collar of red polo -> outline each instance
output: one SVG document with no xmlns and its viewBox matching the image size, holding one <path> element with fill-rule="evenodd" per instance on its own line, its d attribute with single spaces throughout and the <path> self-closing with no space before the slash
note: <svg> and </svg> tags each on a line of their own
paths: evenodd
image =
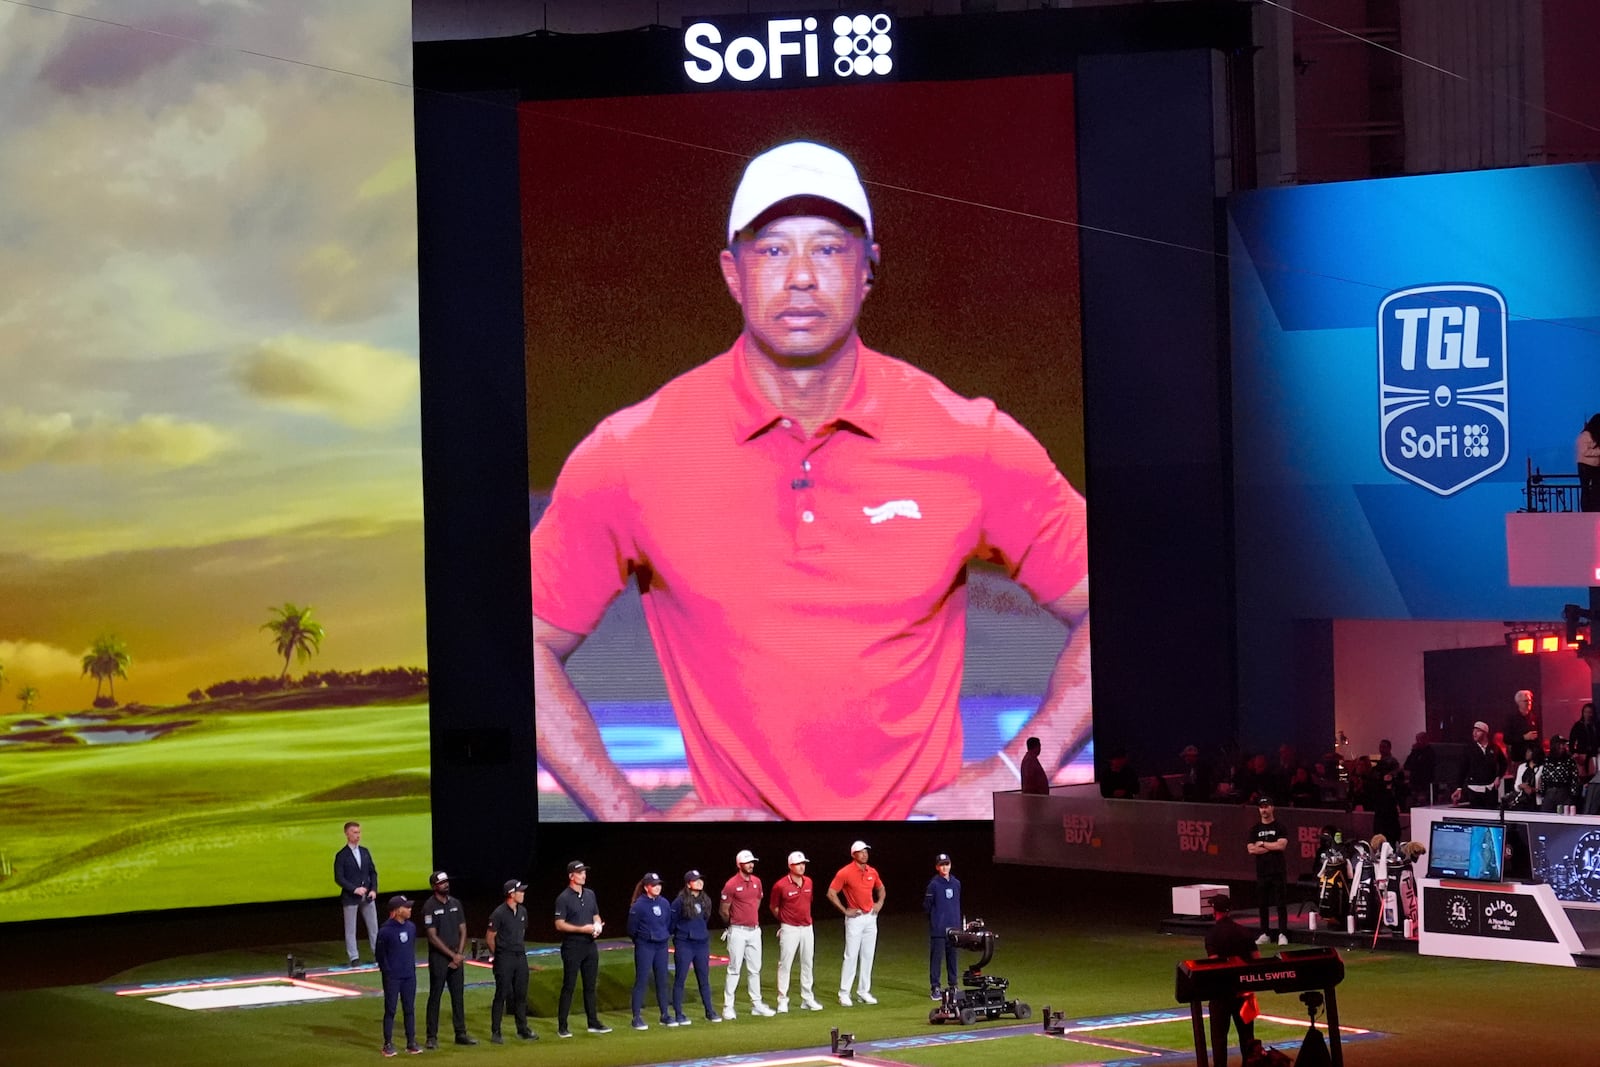
<svg viewBox="0 0 1600 1067">
<path fill-rule="evenodd" d="M 881 437 L 884 427 L 884 390 L 888 358 L 858 342 L 856 362 L 851 385 L 842 404 L 829 425 L 852 430 L 873 438 Z M 756 384 L 750 368 L 745 336 L 741 334 L 731 350 L 734 406 L 732 422 L 736 443 L 745 443 L 771 427 L 783 416 L 783 412 L 764 396 Z"/>
</svg>

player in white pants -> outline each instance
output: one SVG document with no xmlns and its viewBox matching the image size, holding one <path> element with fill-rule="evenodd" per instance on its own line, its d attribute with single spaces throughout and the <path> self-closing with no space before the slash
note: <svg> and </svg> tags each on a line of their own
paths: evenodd
<svg viewBox="0 0 1600 1067">
<path fill-rule="evenodd" d="M 886 889 L 877 871 L 868 863 L 870 848 L 865 842 L 857 840 L 851 846 L 852 861 L 836 874 L 828 890 L 828 898 L 845 917 L 845 946 L 839 991 L 840 1004 L 852 1007 L 851 986 L 854 981 L 857 997 L 865 1004 L 877 1003 L 871 992 L 872 972 L 877 936 L 877 917 L 886 898 Z"/>
<path fill-rule="evenodd" d="M 788 1012 L 791 969 L 795 959 L 799 959 L 801 1005 L 808 1010 L 822 1010 L 814 998 L 813 987 L 814 934 L 812 912 L 813 882 L 805 873 L 808 860 L 803 852 L 795 851 L 788 856 L 789 872 L 773 886 L 769 899 L 769 910 L 780 923 L 778 935 L 780 954 L 776 975 L 776 984 L 778 993 L 776 1011 L 782 1013 Z"/>
<path fill-rule="evenodd" d="M 736 1019 L 735 996 L 741 974 L 747 974 L 752 1013 L 759 1016 L 770 1016 L 776 1013 L 762 1001 L 760 987 L 762 948 L 759 918 L 762 901 L 762 882 L 753 874 L 757 858 L 748 850 L 742 850 L 736 855 L 737 873 L 723 886 L 719 906 L 720 915 L 728 925 L 725 935 L 729 959 L 725 981 L 723 1018 Z"/>
</svg>

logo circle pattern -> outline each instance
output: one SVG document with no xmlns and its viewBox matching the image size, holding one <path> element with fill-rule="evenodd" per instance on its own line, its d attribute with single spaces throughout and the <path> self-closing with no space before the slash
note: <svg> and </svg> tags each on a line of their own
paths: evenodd
<svg viewBox="0 0 1600 1067">
<path fill-rule="evenodd" d="M 888 33 L 892 26 L 892 20 L 889 15 L 881 13 L 875 16 L 861 15 L 854 16 L 840 15 L 835 18 L 832 25 L 835 35 L 833 47 L 835 53 L 834 72 L 840 77 L 879 75 L 888 75 L 894 67 L 890 55 L 892 40 Z"/>
</svg>

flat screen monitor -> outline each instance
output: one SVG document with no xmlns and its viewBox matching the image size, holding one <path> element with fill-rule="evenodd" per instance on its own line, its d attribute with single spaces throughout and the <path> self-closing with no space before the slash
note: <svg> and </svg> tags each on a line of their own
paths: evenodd
<svg viewBox="0 0 1600 1067">
<path fill-rule="evenodd" d="M 1432 827 L 1429 846 L 1429 877 L 1498 882 L 1504 878 L 1505 827 L 1498 824 L 1454 822 L 1435 822 Z"/>
</svg>

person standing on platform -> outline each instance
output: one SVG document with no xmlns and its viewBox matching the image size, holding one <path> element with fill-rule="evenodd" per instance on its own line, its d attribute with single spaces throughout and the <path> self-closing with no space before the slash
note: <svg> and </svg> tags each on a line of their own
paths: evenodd
<svg viewBox="0 0 1600 1067">
<path fill-rule="evenodd" d="M 1580 709 L 1580 715 L 1569 732 L 1569 741 L 1572 757 L 1578 768 L 1580 779 L 1587 779 L 1596 772 L 1596 756 L 1600 754 L 1600 722 L 1596 721 L 1594 702 L 1584 702 Z"/>
<path fill-rule="evenodd" d="M 1032 736 L 1026 740 L 1026 751 L 1020 763 L 1021 793 L 1035 795 L 1048 795 L 1050 791 L 1050 782 L 1048 773 L 1044 769 L 1040 758 L 1042 743 L 1038 737 Z"/>
<path fill-rule="evenodd" d="M 1257 952 L 1246 929 L 1230 917 L 1231 899 L 1225 894 L 1210 898 L 1215 923 L 1204 939 L 1208 956 L 1225 959 L 1235 957 L 1247 960 L 1256 958 Z M 1241 1012 L 1246 1000 L 1244 995 L 1209 1002 L 1210 1031 L 1214 1064 L 1223 1067 L 1228 1063 L 1227 1038 L 1230 1023 L 1236 1028 L 1242 1057 L 1246 1055 L 1254 1042 L 1253 1021 L 1245 1021 Z"/>
<path fill-rule="evenodd" d="M 1498 788 L 1505 769 L 1505 758 L 1498 748 L 1490 744 L 1488 724 L 1480 719 L 1473 724 L 1472 743 L 1466 747 L 1462 765 L 1460 784 L 1452 794 L 1452 803 L 1476 808 L 1495 809 L 1498 805 Z"/>
<path fill-rule="evenodd" d="M 852 1006 L 851 985 L 855 982 L 857 998 L 868 1005 L 878 1003 L 871 993 L 872 973 L 878 931 L 877 920 L 886 896 L 886 889 L 877 871 L 869 864 L 870 846 L 858 839 L 850 847 L 852 861 L 835 874 L 828 890 L 828 898 L 845 917 L 845 946 L 838 997 L 842 1006 Z"/>
<path fill-rule="evenodd" d="M 1600 511 L 1600 413 L 1594 413 L 1577 436 L 1575 444 L 1576 463 L 1580 492 L 1580 509 L 1585 512 Z"/>
<path fill-rule="evenodd" d="M 1279 922 L 1278 945 L 1288 945 L 1286 854 L 1290 839 L 1275 819 L 1275 806 L 1271 797 L 1262 796 L 1257 799 L 1259 822 L 1249 831 L 1247 850 L 1256 860 L 1260 933 L 1255 943 L 1264 945 L 1270 942 L 1269 905 L 1275 903 Z"/>
<path fill-rule="evenodd" d="M 788 1012 L 791 968 L 797 957 L 799 961 L 801 1005 L 807 1010 L 821 1010 L 821 1006 L 815 999 L 813 989 L 814 958 L 813 899 L 813 882 L 806 874 L 808 859 L 802 851 L 790 852 L 787 859 L 788 873 L 774 885 L 769 898 L 769 910 L 779 923 L 778 939 L 780 952 L 776 975 L 777 997 L 776 1012 Z"/>
<path fill-rule="evenodd" d="M 1403 765 L 1403 777 L 1409 793 L 1408 807 L 1417 804 L 1432 804 L 1436 764 L 1436 758 L 1428 732 L 1416 733 L 1413 746 Z"/>
<path fill-rule="evenodd" d="M 415 946 L 416 928 L 410 921 L 412 902 L 403 896 L 394 896 L 388 903 L 389 918 L 375 937 L 374 954 L 381 977 L 384 999 L 383 1034 L 382 1054 L 388 1058 L 397 1055 L 392 1041 L 394 1020 L 397 1007 L 403 1012 L 407 1052 L 416 1054 L 422 1051 L 416 1042 L 414 1007 L 416 988 Z"/>
<path fill-rule="evenodd" d="M 763 1002 L 760 989 L 760 971 L 762 963 L 762 946 L 759 922 L 763 896 L 763 883 L 754 873 L 757 857 L 747 848 L 736 855 L 736 873 L 723 885 L 718 913 L 727 926 L 723 939 L 727 942 L 729 962 L 726 971 L 722 1017 L 731 1020 L 736 1018 L 735 1000 L 740 976 L 746 974 L 752 1014 L 759 1016 L 772 1016 L 777 1013 Z"/>
<path fill-rule="evenodd" d="M 362 831 L 360 822 L 348 821 L 343 825 L 347 844 L 336 853 L 333 867 L 334 879 L 340 888 L 345 942 L 349 966 L 357 966 L 360 962 L 356 940 L 356 923 L 358 910 L 366 926 L 370 946 L 375 952 L 378 924 L 376 907 L 377 889 L 377 871 L 370 851 L 361 845 Z"/>
<path fill-rule="evenodd" d="M 662 880 L 656 872 L 646 874 L 636 886 L 627 919 L 627 932 L 634 942 L 635 979 L 631 999 L 632 1029 L 648 1030 L 642 1015 L 647 985 L 654 983 L 661 1025 L 671 1027 L 679 1025 L 672 1014 L 668 976 L 668 960 L 671 923 L 670 907 L 660 899 Z"/>
<path fill-rule="evenodd" d="M 423 930 L 428 942 L 428 961 L 430 988 L 426 1014 L 426 1049 L 437 1049 L 441 999 L 447 988 L 450 994 L 455 1041 L 459 1045 L 474 1045 L 478 1042 L 466 1033 L 463 971 L 467 946 L 467 932 L 462 903 L 450 894 L 449 875 L 439 870 L 429 878 L 434 891 L 420 908 Z"/>
<path fill-rule="evenodd" d="M 675 975 L 673 997 L 674 1020 L 679 1025 L 689 1025 L 690 1021 L 683 1011 L 683 998 L 688 975 L 691 968 L 695 974 L 706 1020 L 713 1023 L 722 1022 L 722 1016 L 714 1009 L 709 964 L 709 920 L 714 910 L 710 897 L 704 890 L 704 881 L 700 871 L 692 869 L 684 874 L 684 888 L 673 901 L 671 915 Z"/>
<path fill-rule="evenodd" d="M 1534 708 L 1534 697 L 1532 691 L 1518 690 L 1514 696 L 1515 710 L 1507 719 L 1504 731 L 1507 761 L 1514 766 L 1526 762 L 1528 749 L 1533 746 L 1543 752 L 1543 737 L 1540 723 Z"/>
<path fill-rule="evenodd" d="M 487 929 L 487 944 L 493 956 L 493 971 L 495 982 L 494 1001 L 491 1010 L 491 1043 L 503 1044 L 501 1025 L 504 1012 L 508 1006 L 514 1015 L 518 1036 L 526 1040 L 537 1040 L 528 1023 L 527 1013 L 528 966 L 525 941 L 528 914 L 524 904 L 526 884 L 513 878 L 504 884 L 504 901 L 490 916 Z"/>
<path fill-rule="evenodd" d="M 1550 738 L 1550 751 L 1539 778 L 1539 805 L 1541 812 L 1558 813 L 1567 806 L 1576 804 L 1579 790 L 1577 766 L 1569 754 L 1567 739 L 1558 733 Z"/>
<path fill-rule="evenodd" d="M 941 961 L 944 965 L 948 988 L 959 992 L 958 971 L 958 947 L 947 937 L 946 930 L 959 929 L 963 926 L 963 916 L 960 881 L 951 875 L 951 856 L 940 852 L 935 859 L 935 874 L 925 890 L 923 908 L 928 917 L 930 949 L 930 998 L 935 1001 L 943 999 L 940 983 Z"/>
<path fill-rule="evenodd" d="M 558 1001 L 558 1037 L 571 1038 L 568 1020 L 575 988 L 581 976 L 583 986 L 583 999 L 589 1033 L 604 1034 L 611 1032 L 598 1015 L 598 976 L 599 954 L 596 942 L 605 926 L 599 913 L 596 894 L 586 886 L 588 866 L 581 861 L 574 860 L 567 864 L 568 887 L 558 895 L 555 905 L 555 928 L 562 937 L 560 948 L 563 970 L 562 986 Z"/>
</svg>

